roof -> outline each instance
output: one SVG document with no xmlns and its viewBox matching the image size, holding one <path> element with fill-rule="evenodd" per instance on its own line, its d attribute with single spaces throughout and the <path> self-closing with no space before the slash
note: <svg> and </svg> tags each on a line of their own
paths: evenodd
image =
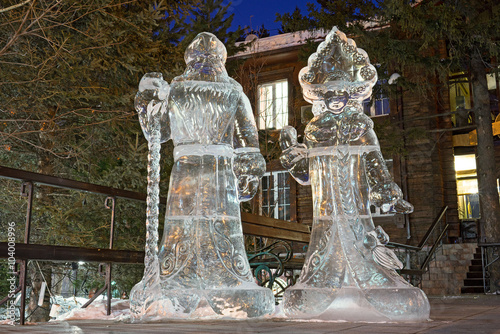
<svg viewBox="0 0 500 334">
<path fill-rule="evenodd" d="M 250 41 L 245 41 L 236 43 L 237 46 L 244 44 L 250 45 L 243 51 L 237 53 L 233 56 L 231 58 L 246 56 L 253 54 L 279 50 L 301 45 L 305 44 L 308 40 L 321 41 L 325 38 L 328 33 L 328 31 L 319 28 L 318 30 L 294 32 L 283 34 L 262 38 L 257 38 Z"/>
</svg>

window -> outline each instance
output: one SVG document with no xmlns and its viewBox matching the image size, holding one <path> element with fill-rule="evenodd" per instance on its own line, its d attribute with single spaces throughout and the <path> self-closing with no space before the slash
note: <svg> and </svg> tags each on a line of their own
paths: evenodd
<svg viewBox="0 0 500 334">
<path fill-rule="evenodd" d="M 258 125 L 260 130 L 269 129 L 280 129 L 287 125 L 288 125 L 288 84 L 287 80 L 281 80 L 257 86 L 258 88 Z"/>
<path fill-rule="evenodd" d="M 464 72 L 450 74 L 449 85 L 450 111 L 457 111 L 457 113 L 452 115 L 452 121 L 456 127 L 463 127 L 473 123 L 472 117 L 469 111 L 471 107 L 471 93 L 470 85 L 469 81 Z"/>
<path fill-rule="evenodd" d="M 290 221 L 290 178 L 287 171 L 276 171 L 269 173 L 269 172 L 264 175 L 261 181 L 261 206 L 260 204 L 261 215 L 283 220 Z"/>
<path fill-rule="evenodd" d="M 364 113 L 371 117 L 378 116 L 389 115 L 390 111 L 389 98 L 385 96 L 380 96 L 375 98 L 373 102 L 369 99 L 365 100 L 363 103 L 364 109 Z"/>
<path fill-rule="evenodd" d="M 381 83 L 385 83 L 385 81 L 379 81 L 375 87 L 371 98 L 367 99 L 363 101 L 364 113 L 370 117 L 388 115 L 390 114 L 390 103 L 388 95 L 386 94 L 381 85 Z"/>
<path fill-rule="evenodd" d="M 457 73 L 450 75 L 449 84 L 449 88 L 450 104 L 451 110 L 455 110 L 461 107 L 461 108 L 470 109 L 471 107 L 471 103 L 470 84 L 468 79 L 463 72 L 461 73 Z"/>
<path fill-rule="evenodd" d="M 458 206 L 459 219 L 480 219 L 480 213 L 478 187 L 476 169 L 476 162 L 474 153 L 467 155 L 463 155 L 455 156 L 455 167 L 457 184 Z"/>
<path fill-rule="evenodd" d="M 456 155 L 454 158 L 457 184 L 458 206 L 458 214 L 460 219 L 480 219 L 480 206 L 478 190 L 478 185 L 476 167 L 476 158 L 474 154 L 468 154 L 466 155 Z M 500 180 L 497 178 L 497 187 L 500 194 Z"/>
</svg>

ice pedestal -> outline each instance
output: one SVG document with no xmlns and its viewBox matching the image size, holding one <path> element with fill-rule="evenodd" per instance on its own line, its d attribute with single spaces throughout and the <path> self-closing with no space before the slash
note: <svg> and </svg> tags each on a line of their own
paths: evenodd
<svg viewBox="0 0 500 334">
<path fill-rule="evenodd" d="M 140 310 L 140 316 L 136 316 L 134 320 L 145 320 L 150 321 L 170 319 L 232 319 L 230 318 L 241 319 L 259 317 L 272 313 L 274 310 L 274 296 L 263 288 L 256 286 L 250 286 L 246 287 L 242 287 L 214 289 L 152 289 L 151 292 L 157 293 L 156 296 L 150 295 L 151 300 L 139 305 L 134 305 L 135 310 Z"/>
<path fill-rule="evenodd" d="M 400 189 L 393 181 L 382 156 L 372 120 L 364 114 L 360 102 L 370 97 L 373 85 L 377 82 L 377 72 L 370 63 L 366 52 L 357 48 L 355 42 L 334 28 L 308 60 L 308 66 L 300 70 L 299 77 L 305 100 L 313 104 L 312 110 L 315 116 L 306 126 L 303 145 L 298 143 L 295 129 L 286 126 L 282 131 L 280 140 L 283 152 L 280 158 L 282 164 L 300 184 L 311 184 L 313 205 L 313 222 L 311 238 L 304 265 L 297 284 L 287 289 L 283 297 L 283 311 L 288 317 L 354 321 L 422 321 L 429 317 L 430 307 L 426 296 L 422 291 L 406 282 L 395 270 L 402 268 L 402 264 L 393 251 L 385 246 L 390 239 L 382 228 L 374 226 L 370 210 L 371 204 L 380 207 L 384 213 L 389 210 L 402 213 L 412 213 L 413 206 L 404 200 Z"/>
<path fill-rule="evenodd" d="M 398 289 L 396 288 L 361 289 L 352 287 L 342 287 L 338 290 L 325 288 L 321 289 L 297 286 L 287 291 L 284 307 L 287 316 L 295 318 L 311 318 L 325 320 L 336 320 L 378 322 L 408 322 L 421 321 L 427 319 L 429 315 L 429 306 L 427 298 L 423 292 L 419 289 L 408 287 Z"/>
<path fill-rule="evenodd" d="M 241 86 L 227 75 L 224 65 L 226 57 L 224 45 L 212 34 L 200 33 L 185 51 L 187 67 L 183 75 L 175 78 L 169 86 L 158 73 L 146 74 L 142 80 L 136 98 L 136 106 L 144 133 L 150 144 L 150 155 L 148 181 L 148 202 L 147 237 L 144 278 L 131 290 L 131 316 L 134 321 L 142 321 L 185 318 L 249 318 L 262 316 L 274 312 L 274 298 L 272 290 L 257 286 L 252 275 L 245 250 L 240 217 L 240 201 L 251 199 L 257 190 L 260 179 L 265 171 L 265 161 L 260 153 L 256 126 L 248 98 L 244 95 Z M 157 220 L 159 169 L 159 143 L 171 139 L 174 143 L 174 163 L 170 178 L 163 238 L 158 247 Z"/>
</svg>

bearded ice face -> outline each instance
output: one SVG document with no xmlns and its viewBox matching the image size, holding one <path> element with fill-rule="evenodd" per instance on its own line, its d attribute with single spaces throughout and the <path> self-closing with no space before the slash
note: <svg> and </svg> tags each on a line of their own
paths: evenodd
<svg viewBox="0 0 500 334">
<path fill-rule="evenodd" d="M 184 58 L 187 65 L 184 75 L 184 79 L 190 80 L 211 81 L 223 81 L 228 76 L 224 65 L 227 57 L 226 49 L 222 42 L 214 35 L 210 33 L 204 32 L 197 35 L 186 50 Z"/>
</svg>

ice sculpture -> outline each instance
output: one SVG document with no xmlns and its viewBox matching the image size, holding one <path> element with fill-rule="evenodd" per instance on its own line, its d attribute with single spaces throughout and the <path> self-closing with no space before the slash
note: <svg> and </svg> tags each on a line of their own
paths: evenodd
<svg viewBox="0 0 500 334">
<path fill-rule="evenodd" d="M 234 318 L 259 317 L 274 311 L 274 298 L 271 290 L 258 286 L 254 281 L 246 255 L 240 217 L 240 201 L 252 199 L 266 166 L 258 146 L 258 136 L 250 104 L 240 85 L 228 76 L 225 68 L 226 48 L 212 33 L 200 33 L 185 51 L 186 70 L 183 75 L 174 78 L 170 85 L 157 73 L 146 74 L 140 82 L 135 105 L 143 131 L 149 143 L 147 234 L 144 278 L 132 289 L 130 296 L 132 320 L 137 321 L 176 318 L 225 317 Z M 158 250 L 158 206 L 159 154 L 160 144 L 170 139 L 174 142 L 174 162 L 169 185 L 164 233 Z"/>
<path fill-rule="evenodd" d="M 299 78 L 305 100 L 311 103 L 314 117 L 305 128 L 304 144 L 298 144 L 295 128 L 285 127 L 281 132 L 282 164 L 300 184 L 311 184 L 313 197 L 313 224 L 311 238 L 303 269 L 297 284 L 286 290 L 283 300 L 283 308 L 286 315 L 292 318 L 312 318 L 334 320 L 361 321 L 416 321 L 428 319 L 430 308 L 426 295 L 419 289 L 409 284 L 394 270 L 403 266 L 391 249 L 384 247 L 390 239 L 380 226 L 375 228 L 371 217 L 370 202 L 384 211 L 392 210 L 408 214 L 413 211 L 412 205 L 402 199 L 402 192 L 393 181 L 385 165 L 371 119 L 364 114 L 360 103 L 371 95 L 372 88 L 377 80 L 377 74 L 365 51 L 357 48 L 353 40 L 347 37 L 335 27 L 309 58 L 308 65 L 300 71 Z"/>
</svg>

